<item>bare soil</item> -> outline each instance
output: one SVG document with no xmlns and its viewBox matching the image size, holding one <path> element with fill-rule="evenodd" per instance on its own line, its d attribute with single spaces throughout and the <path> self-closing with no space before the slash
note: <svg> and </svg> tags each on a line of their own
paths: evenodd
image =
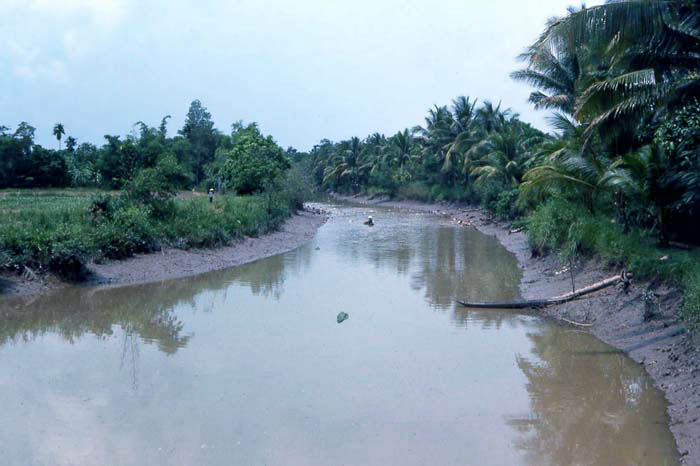
<svg viewBox="0 0 700 466">
<path fill-rule="evenodd" d="M 185 250 L 170 248 L 165 248 L 158 252 L 140 255 L 129 259 L 98 264 L 94 263 L 88 264 L 88 279 L 81 285 L 92 286 L 122 286 L 132 284 L 148 283 L 185 277 L 236 266 L 295 249 L 311 239 L 315 234 L 318 228 L 326 222 L 328 215 L 316 209 L 310 211 L 303 211 L 287 220 L 279 230 L 263 236 L 254 238 L 250 237 L 229 246 L 211 249 L 199 249 Z M 69 285 L 55 277 L 45 275 L 31 280 L 24 277 L 6 274 L 0 277 L 0 301 L 7 296 L 32 296 Z"/>
<path fill-rule="evenodd" d="M 668 400 L 669 426 L 675 438 L 682 463 L 686 465 L 700 465 L 700 360 L 697 343 L 677 319 L 681 296 L 677 289 L 657 285 L 653 290 L 660 296 L 653 317 L 644 319 L 645 304 L 641 294 L 650 284 L 634 283 L 626 292 L 611 287 L 578 300 L 536 311 L 565 325 L 585 324 L 576 328 L 590 332 L 601 340 L 626 353 L 643 367 Z M 464 228 L 476 228 L 485 234 L 494 236 L 517 257 L 522 273 L 520 288 L 523 299 L 536 299 L 553 297 L 572 291 L 571 277 L 557 255 L 542 257 L 532 257 L 526 233 L 511 233 L 510 224 L 497 221 L 479 208 L 442 204 L 427 204 L 418 202 L 336 196 L 338 199 L 365 204 L 432 212 Z M 589 260 L 574 267 L 575 287 L 580 288 L 616 274 L 620 270 L 610 270 L 596 260 Z"/>
</svg>

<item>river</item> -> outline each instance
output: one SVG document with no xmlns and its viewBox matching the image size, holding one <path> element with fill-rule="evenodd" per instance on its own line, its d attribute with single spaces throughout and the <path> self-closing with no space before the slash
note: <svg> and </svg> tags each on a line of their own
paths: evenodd
<svg viewBox="0 0 700 466">
<path fill-rule="evenodd" d="M 530 313 L 463 309 L 454 305 L 455 297 L 476 300 L 518 299 L 520 274 L 515 258 L 493 238 L 425 213 L 335 205 L 332 216 L 312 241 L 297 250 L 232 269 L 150 285 L 101 289 L 74 287 L 19 303 L 4 301 L 0 305 L 23 308 L 0 323 L 0 463 L 7 465 L 483 465 L 679 465 L 662 395 L 636 363 L 583 331 L 563 327 Z M 369 212 L 377 224 L 370 229 L 361 223 Z M 349 315 L 341 324 L 336 318 L 341 311 Z"/>
</svg>

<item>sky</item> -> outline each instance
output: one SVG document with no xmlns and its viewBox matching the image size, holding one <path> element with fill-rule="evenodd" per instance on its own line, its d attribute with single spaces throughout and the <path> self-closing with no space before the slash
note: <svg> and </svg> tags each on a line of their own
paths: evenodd
<svg viewBox="0 0 700 466">
<path fill-rule="evenodd" d="M 25 120 L 37 128 L 37 143 L 50 147 L 58 145 L 51 133 L 54 123 L 61 122 L 77 141 L 104 144 L 104 134 L 129 134 L 138 120 L 156 127 L 165 115 L 172 115 L 168 128 L 171 135 L 181 128 L 191 100 L 200 99 L 209 110 L 218 130 L 228 133 L 233 122 L 256 122 L 282 146 L 308 150 L 324 137 L 335 141 L 378 132 L 388 134 L 423 123 L 428 109 L 436 104 L 444 106 L 460 95 L 501 102 L 533 125 L 547 131 L 546 112 L 535 111 L 526 101 L 532 89 L 509 78 L 511 72 L 523 66 L 516 57 L 539 36 L 548 17 L 564 14 L 571 2 L 558 0 L 443 0 L 439 1 L 369 0 L 0 0 L 0 90 L 0 124 L 13 128 Z"/>
</svg>

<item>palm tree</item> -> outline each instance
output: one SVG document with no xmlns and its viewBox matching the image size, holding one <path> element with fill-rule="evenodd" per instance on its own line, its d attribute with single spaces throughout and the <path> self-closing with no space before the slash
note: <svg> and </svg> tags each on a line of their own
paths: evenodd
<svg viewBox="0 0 700 466">
<path fill-rule="evenodd" d="M 568 16 L 551 22 L 534 47 L 559 52 L 566 50 L 569 44 L 584 44 L 605 50 L 608 66 L 581 94 L 576 105 L 575 115 L 577 120 L 586 124 L 587 135 L 598 129 L 618 129 L 623 122 L 623 130 L 631 131 L 629 127 L 651 117 L 663 104 L 684 94 L 697 94 L 700 87 L 700 75 L 696 72 L 700 67 L 700 10 L 697 3 L 680 0 L 624 0 L 571 12 Z M 617 146 L 615 152 L 624 153 L 626 148 Z"/>
<path fill-rule="evenodd" d="M 397 170 L 396 177 L 400 183 L 408 181 L 411 177 L 409 169 L 411 162 L 417 158 L 416 146 L 414 142 L 413 138 L 408 129 L 404 129 L 404 131 L 397 133 L 389 139 L 390 144 L 384 152 L 385 156 L 384 159 L 388 166 L 392 167 Z"/>
<path fill-rule="evenodd" d="M 483 136 L 481 129 L 477 122 L 475 109 L 477 102 L 476 100 L 472 102 L 468 97 L 461 96 L 453 101 L 453 128 L 452 126 L 453 139 L 446 147 L 447 151 L 442 168 L 443 172 L 448 173 L 457 167 L 461 165 L 465 167 L 465 174 L 467 173 L 469 162 L 464 159 L 465 153 L 479 141 Z"/>
<path fill-rule="evenodd" d="M 478 145 L 482 154 L 475 167 L 470 170 L 471 175 L 475 177 L 475 186 L 481 186 L 490 180 L 513 188 L 517 187 L 521 180 L 525 170 L 527 150 L 527 141 L 524 137 L 523 133 L 516 128 L 510 127 L 503 131 L 490 134 L 483 142 Z"/>
<path fill-rule="evenodd" d="M 531 154 L 532 167 L 525 172 L 522 178 L 519 201 L 522 204 L 530 200 L 569 194 L 584 201 L 589 210 L 593 211 L 593 199 L 596 193 L 602 189 L 600 181 L 605 174 L 608 160 L 600 153 L 598 144 L 586 143 L 585 128 L 573 122 L 561 114 L 555 114 L 549 121 L 561 134 L 555 138 L 548 138 L 535 147 Z"/>
<path fill-rule="evenodd" d="M 361 162 L 362 148 L 362 142 L 356 137 L 352 137 L 351 140 L 340 143 L 324 171 L 323 184 L 336 186 L 349 185 L 355 193 L 359 187 L 359 178 L 367 169 L 363 166 L 357 165 Z"/>
<path fill-rule="evenodd" d="M 507 109 L 501 110 L 501 102 L 495 108 L 491 101 L 486 100 L 476 113 L 476 118 L 482 128 L 487 134 L 504 129 L 505 126 L 509 118 L 516 117 L 509 108 Z"/>
<path fill-rule="evenodd" d="M 53 134 L 57 139 L 59 143 L 59 150 L 61 150 L 61 140 L 65 132 L 64 126 L 60 123 L 56 123 L 53 128 Z"/>
<path fill-rule="evenodd" d="M 536 109 L 553 109 L 573 117 L 575 111 L 578 82 L 582 72 L 577 49 L 577 44 L 561 41 L 556 49 L 547 47 L 540 43 L 530 46 L 524 53 L 520 55 L 519 59 L 527 63 L 527 68 L 515 72 L 510 75 L 513 79 L 526 82 L 539 90 L 531 93 L 529 99 Z M 548 21 L 548 27 L 552 26 L 556 18 Z M 570 9 L 570 13 L 574 12 Z"/>
<path fill-rule="evenodd" d="M 66 139 L 66 145 L 67 149 L 69 152 L 73 152 L 77 146 L 77 141 L 74 137 L 70 136 Z"/>
<path fill-rule="evenodd" d="M 453 140 L 452 128 L 453 122 L 453 116 L 446 106 L 436 106 L 428 111 L 428 115 L 425 119 L 425 127 L 418 126 L 414 127 L 412 131 L 418 142 L 423 148 L 422 152 L 423 168 L 426 173 L 440 173 L 441 169 L 444 165 L 447 152 L 447 148 Z"/>
</svg>

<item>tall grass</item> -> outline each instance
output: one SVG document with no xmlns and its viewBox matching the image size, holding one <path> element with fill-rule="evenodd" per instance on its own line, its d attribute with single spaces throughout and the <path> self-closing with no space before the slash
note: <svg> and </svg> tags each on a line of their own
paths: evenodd
<svg viewBox="0 0 700 466">
<path fill-rule="evenodd" d="M 700 330 L 700 252 L 668 248 L 660 248 L 652 234 L 638 229 L 625 232 L 623 227 L 604 215 L 592 215 L 584 208 L 574 203 L 561 200 L 553 200 L 541 205 L 530 214 L 526 220 L 531 248 L 535 254 L 544 254 L 554 251 L 560 251 L 563 255 L 596 256 L 605 262 L 609 267 L 624 268 L 633 273 L 636 279 L 666 282 L 680 288 L 684 295 L 681 316 L 691 330 Z"/>
<path fill-rule="evenodd" d="M 124 197 L 107 195 L 90 198 L 57 192 L 52 196 L 36 196 L 31 191 L 0 195 L 0 270 L 22 271 L 27 267 L 40 271 L 51 271 L 68 278 L 79 278 L 90 260 L 119 259 L 157 250 L 163 246 L 171 246 L 184 249 L 212 247 L 227 244 L 246 236 L 256 236 L 276 229 L 301 203 L 300 194 L 281 189 L 270 193 L 253 196 L 217 196 L 212 204 L 206 197 L 174 201 L 173 212 L 165 218 L 151 214 L 149 207 L 132 203 Z"/>
</svg>

